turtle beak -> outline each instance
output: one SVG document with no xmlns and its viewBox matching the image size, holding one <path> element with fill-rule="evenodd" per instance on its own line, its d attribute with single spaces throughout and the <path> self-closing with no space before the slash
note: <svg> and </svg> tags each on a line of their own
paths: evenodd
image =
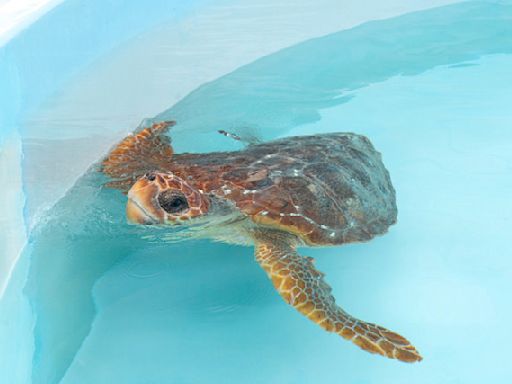
<svg viewBox="0 0 512 384">
<path fill-rule="evenodd" d="M 128 200 L 126 210 L 128 221 L 134 224 L 150 225 L 155 224 L 160 224 L 163 220 L 163 215 L 162 210 L 155 206 L 155 197 L 158 193 L 158 187 L 153 183 L 144 179 L 141 179 L 134 184 L 128 193 Z"/>
<path fill-rule="evenodd" d="M 158 222 L 153 218 L 141 207 L 133 200 L 129 199 L 127 203 L 126 210 L 127 217 L 129 222 L 135 224 L 150 225 L 155 224 Z"/>
</svg>

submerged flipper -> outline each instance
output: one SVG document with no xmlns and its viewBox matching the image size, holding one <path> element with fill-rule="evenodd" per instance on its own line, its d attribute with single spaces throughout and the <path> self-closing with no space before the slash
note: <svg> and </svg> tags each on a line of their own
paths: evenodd
<svg viewBox="0 0 512 384">
<path fill-rule="evenodd" d="M 335 300 L 331 293 L 331 288 L 323 279 L 324 274 L 316 270 L 310 258 L 300 256 L 297 252 L 293 243 L 282 234 L 274 232 L 255 234 L 256 246 L 255 253 L 256 259 L 265 271 L 284 300 L 294 307 L 300 312 L 329 332 L 334 332 L 351 341 L 364 350 L 406 362 L 422 361 L 422 357 L 410 343 L 403 337 L 380 326 L 359 320 L 351 316 L 336 305 Z"/>
<path fill-rule="evenodd" d="M 163 121 L 143 129 L 139 132 L 128 136 L 119 143 L 107 156 L 102 163 L 101 171 L 114 180 L 106 184 L 107 187 L 118 189 L 125 193 L 134 184 L 136 180 L 149 171 L 160 170 L 165 170 L 170 163 L 173 153 L 170 138 L 163 134 L 171 127 L 175 125 L 175 121 Z"/>
<path fill-rule="evenodd" d="M 255 145 L 260 144 L 263 142 L 255 136 L 251 134 L 243 134 L 241 135 L 230 132 L 228 132 L 224 130 L 218 130 L 217 132 L 227 137 L 231 138 L 244 144 L 248 146 L 251 145 Z"/>
</svg>

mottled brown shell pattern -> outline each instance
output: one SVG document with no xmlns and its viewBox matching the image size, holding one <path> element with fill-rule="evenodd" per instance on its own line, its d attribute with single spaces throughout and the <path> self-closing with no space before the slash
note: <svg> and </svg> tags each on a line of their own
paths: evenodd
<svg viewBox="0 0 512 384">
<path fill-rule="evenodd" d="M 338 133 L 285 138 L 261 144 L 251 145 L 242 151 L 199 154 L 174 154 L 168 137 L 162 134 L 175 122 L 161 122 L 125 138 L 108 156 L 102 163 L 102 171 L 113 179 L 108 185 L 126 192 L 141 176 L 150 171 L 172 172 L 193 187 L 231 201 L 257 224 L 276 228 L 296 234 L 308 245 L 326 245 L 368 240 L 378 234 L 384 233 L 396 220 L 395 192 L 380 156 L 366 137 L 350 133 Z"/>
<path fill-rule="evenodd" d="M 376 151 L 366 137 L 349 133 L 337 133 L 312 136 L 290 137 L 258 145 L 252 145 L 241 151 L 236 152 L 201 154 L 178 154 L 166 165 L 168 169 L 197 188 L 234 202 L 241 211 L 252 218 L 255 223 L 280 229 L 297 235 L 310 245 L 326 245 L 368 240 L 378 234 L 384 233 L 396 220 L 395 193 L 387 171 L 382 163 L 380 154 Z"/>
</svg>

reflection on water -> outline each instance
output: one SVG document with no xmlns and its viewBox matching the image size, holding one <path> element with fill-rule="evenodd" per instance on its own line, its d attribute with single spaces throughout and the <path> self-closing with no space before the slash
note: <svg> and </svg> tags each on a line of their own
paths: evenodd
<svg viewBox="0 0 512 384">
<path fill-rule="evenodd" d="M 262 58 L 196 90 L 168 110 L 158 115 L 157 120 L 175 119 L 181 123 L 175 128 L 180 134 L 175 141 L 175 146 L 184 150 L 209 150 L 213 144 L 222 145 L 221 138 L 210 137 L 202 143 L 191 139 L 201 133 L 207 133 L 219 128 L 234 131 L 247 130 L 256 132 L 262 137 L 267 139 L 284 134 L 292 127 L 320 120 L 319 110 L 334 107 L 350 100 L 357 89 L 398 76 L 414 76 L 441 65 L 457 64 L 476 59 L 484 55 L 512 52 L 512 41 L 511 6 L 477 2 L 468 2 L 417 12 L 386 20 L 367 23 L 354 28 L 307 41 Z"/>
<path fill-rule="evenodd" d="M 104 179 L 92 169 L 60 200 L 34 232 L 22 260 L 32 260 L 26 288 L 35 316 L 33 383 L 74 383 L 149 382 L 208 383 L 311 383 L 319 381 L 402 383 L 462 382 L 503 381 L 504 371 L 483 354 L 504 356 L 507 343 L 491 336 L 506 326 L 499 320 L 511 314 L 497 308 L 491 277 L 504 282 L 503 275 L 489 267 L 485 276 L 476 260 L 493 257 L 472 243 L 480 235 L 490 236 L 489 251 L 504 252 L 501 235 L 508 216 L 498 216 L 501 225 L 488 223 L 490 217 L 479 211 L 479 200 L 494 190 L 489 183 L 501 186 L 495 198 L 511 211 L 504 198 L 512 189 L 501 171 L 478 179 L 472 169 L 486 170 L 485 162 L 496 156 L 511 160 L 498 144 L 511 117 L 503 109 L 493 122 L 494 140 L 484 135 L 471 135 L 494 109 L 486 99 L 511 97 L 511 88 L 504 83 L 478 83 L 473 75 L 492 78 L 493 63 L 467 67 L 465 62 L 492 54 L 509 54 L 512 49 L 512 6 L 488 3 L 464 3 L 375 22 L 303 43 L 258 60 L 197 90 L 155 119 L 175 118 L 180 122 L 173 133 L 178 150 L 234 149 L 237 144 L 214 132 L 218 129 L 247 132 L 265 139 L 281 136 L 310 122 L 309 131 L 352 130 L 357 119 L 334 117 L 337 111 L 352 106 L 358 116 L 368 115 L 366 107 L 382 104 L 383 97 L 417 86 L 416 106 L 430 105 L 420 116 L 405 112 L 407 126 L 422 128 L 396 131 L 384 123 L 393 117 L 375 107 L 375 127 L 369 130 L 390 169 L 398 191 L 399 219 L 407 224 L 370 243 L 339 248 L 306 250 L 307 255 L 315 256 L 343 306 L 353 314 L 389 327 L 409 336 L 423 353 L 426 361 L 412 367 L 366 354 L 313 326 L 281 302 L 258 266 L 252 260 L 252 249 L 205 242 L 166 244 L 146 238 L 150 230 L 125 224 L 123 194 L 99 187 Z M 455 163 L 461 158 L 453 153 L 476 144 L 471 138 L 483 139 L 490 151 L 477 151 L 483 163 Z M 436 138 L 448 132 L 448 146 L 429 139 L 429 125 L 438 124 L 436 113 L 445 113 L 446 130 L 435 130 Z M 434 68 L 446 65 L 436 73 L 453 87 L 431 89 L 422 80 Z M 462 88 L 448 70 L 464 75 L 457 79 L 480 86 L 471 90 L 472 110 L 453 101 L 467 99 L 468 86 Z M 465 190 L 472 196 L 471 205 L 461 206 L 460 194 L 471 181 L 484 184 Z M 475 314 L 468 314 L 468 294 L 475 299 Z M 438 100 L 439 95 L 447 95 L 448 110 Z M 443 172 L 446 160 L 451 161 L 452 173 Z M 479 363 L 474 356 L 480 357 L 482 371 L 470 370 Z M 471 120 L 471 132 L 459 128 Z M 511 263 L 500 260 L 505 271 Z M 320 124 L 324 120 L 342 128 Z M 378 81 L 383 88 L 372 93 Z M 510 65 L 510 56 L 500 58 Z M 477 344 L 486 351 L 474 351 Z M 407 163 L 416 154 L 423 155 Z"/>
</svg>

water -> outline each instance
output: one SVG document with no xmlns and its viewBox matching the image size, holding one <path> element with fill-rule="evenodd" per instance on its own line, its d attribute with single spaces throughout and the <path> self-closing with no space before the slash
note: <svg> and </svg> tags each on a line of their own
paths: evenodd
<svg viewBox="0 0 512 384">
<path fill-rule="evenodd" d="M 512 314 L 508 300 L 512 268 L 509 247 L 512 206 L 512 139 L 510 105 L 512 98 L 512 5 L 468 2 L 371 23 L 304 42 L 255 61 L 197 89 L 156 119 L 176 118 L 180 123 L 172 133 L 177 151 L 203 151 L 239 148 L 239 144 L 214 132 L 220 128 L 267 139 L 290 135 L 349 130 L 367 135 L 382 154 L 397 191 L 399 222 L 389 233 L 368 243 L 323 249 L 305 249 L 301 252 L 315 257 L 343 308 L 361 318 L 382 324 L 407 336 L 425 357 L 420 364 L 408 365 L 367 354 L 336 336 L 322 331 L 283 303 L 253 259 L 252 249 L 198 241 L 170 245 L 155 240 L 154 230 L 127 226 L 124 217 L 124 197 L 117 192 L 99 187 L 104 180 L 92 167 L 66 194 L 35 229 L 15 274 L 29 268 L 24 292 L 31 305 L 22 311 L 36 313 L 33 338 L 20 333 L 19 342 L 25 346 L 33 365 L 31 375 L 34 383 L 122 383 L 306 383 L 343 381 L 349 383 L 456 383 L 507 382 L 511 378 L 507 364 L 507 347 L 512 339 L 507 320 Z"/>
</svg>

